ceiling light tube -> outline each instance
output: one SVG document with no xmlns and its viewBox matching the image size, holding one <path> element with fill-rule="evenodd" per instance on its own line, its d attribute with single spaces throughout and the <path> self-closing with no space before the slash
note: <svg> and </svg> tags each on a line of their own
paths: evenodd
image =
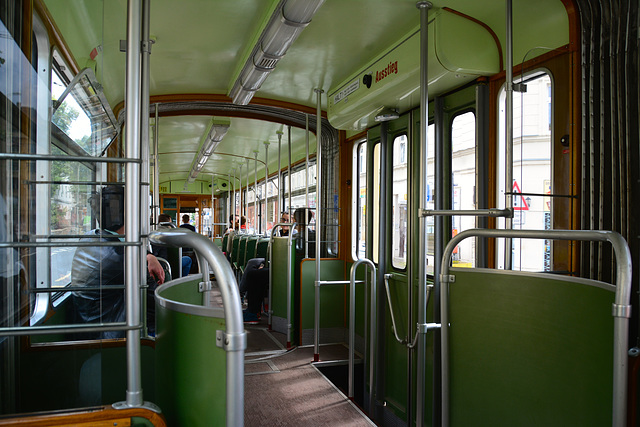
<svg viewBox="0 0 640 427">
<path fill-rule="evenodd" d="M 197 176 L 224 137 L 228 131 L 230 126 L 230 119 L 220 119 L 212 118 L 207 128 L 207 131 L 200 144 L 200 149 L 194 157 L 185 185 L 194 182 Z"/>
<path fill-rule="evenodd" d="M 245 64 L 229 94 L 235 104 L 242 105 L 248 104 L 256 91 L 260 88 L 270 72 L 274 70 L 277 63 L 284 55 L 306 26 L 310 23 L 313 16 L 325 0 L 286 0 L 274 13 L 261 35 L 249 58 Z"/>
<path fill-rule="evenodd" d="M 226 134 L 229 128 L 229 124 L 227 123 L 225 124 L 213 124 L 206 139 L 205 140 L 201 152 L 202 156 L 210 156 L 215 150 Z"/>
</svg>

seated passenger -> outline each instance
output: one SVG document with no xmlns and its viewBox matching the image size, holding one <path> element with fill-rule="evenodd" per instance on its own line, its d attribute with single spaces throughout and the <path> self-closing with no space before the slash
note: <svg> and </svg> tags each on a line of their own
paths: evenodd
<svg viewBox="0 0 640 427">
<path fill-rule="evenodd" d="M 194 226 L 190 224 L 190 217 L 187 213 L 182 216 L 182 220 L 183 222 L 180 226 L 180 228 L 185 228 L 190 230 L 191 231 L 196 232 L 196 230 Z"/>
<path fill-rule="evenodd" d="M 78 290 L 72 293 L 73 303 L 75 311 L 75 323 L 102 323 L 125 322 L 126 316 L 124 289 L 108 289 L 115 286 L 124 286 L 125 282 L 124 262 L 125 248 L 121 246 L 88 246 L 77 248 L 73 259 L 71 275 L 71 286 L 77 288 L 89 287 L 100 289 L 82 291 Z M 119 235 L 124 234 L 124 188 L 117 186 L 104 187 L 100 196 L 92 200 L 92 211 L 100 214 L 99 224 L 102 228 L 89 231 L 86 238 L 79 240 L 83 242 L 117 242 L 123 240 Z M 147 319 L 149 331 L 153 334 L 155 330 L 155 306 L 154 291 L 156 286 L 163 283 L 165 275 L 163 268 L 153 254 L 147 254 L 148 271 L 147 280 L 149 287 L 147 291 Z M 87 339 L 103 339 L 124 337 L 124 331 L 104 331 L 99 333 L 90 333 L 82 336 Z"/>
<path fill-rule="evenodd" d="M 246 293 L 248 304 L 247 308 L 243 312 L 244 322 L 248 324 L 258 324 L 260 321 L 260 315 L 265 298 L 268 294 L 269 280 L 269 269 L 265 264 L 265 258 L 254 258 L 248 261 L 248 262 L 240 283 L 240 293 Z"/>
<path fill-rule="evenodd" d="M 158 225 L 158 229 L 162 229 L 173 228 L 176 226 L 172 224 L 172 220 L 170 216 L 166 214 L 160 214 L 157 219 Z M 189 275 L 192 263 L 192 259 L 188 256 L 182 256 L 181 263 L 181 278 Z M 165 246 L 152 244 L 152 253 L 157 257 L 163 258 L 168 261 L 168 248 Z"/>
<path fill-rule="evenodd" d="M 312 211 L 308 208 L 298 208 L 294 213 L 294 221 L 296 226 L 292 232 L 295 240 L 295 248 L 297 256 L 304 257 L 305 251 L 305 245 L 307 248 L 308 257 L 312 258 L 315 257 L 315 247 L 316 233 L 309 226 L 313 217 Z"/>
<path fill-rule="evenodd" d="M 289 227 L 283 226 L 277 230 L 278 236 L 283 237 L 288 236 L 289 234 Z M 290 222 L 290 218 L 289 213 L 285 211 L 286 212 L 282 212 L 280 220 L 280 223 L 288 223 Z"/>
<path fill-rule="evenodd" d="M 229 218 L 230 227 L 226 230 L 225 234 L 227 235 L 227 241 L 226 248 L 224 248 L 227 259 L 230 260 L 232 250 L 233 242 L 233 238 L 237 231 L 234 227 L 234 215 L 231 215 Z"/>
</svg>

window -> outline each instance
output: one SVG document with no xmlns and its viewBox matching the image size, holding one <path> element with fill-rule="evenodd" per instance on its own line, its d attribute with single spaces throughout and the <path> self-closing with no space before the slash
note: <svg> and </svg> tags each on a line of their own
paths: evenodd
<svg viewBox="0 0 640 427">
<path fill-rule="evenodd" d="M 354 146 L 353 163 L 353 174 L 352 183 L 353 193 L 352 197 L 353 201 L 352 210 L 352 255 L 354 259 L 365 258 L 366 238 L 366 220 L 367 182 L 366 159 L 366 142 L 362 142 Z"/>
<path fill-rule="evenodd" d="M 289 181 L 287 172 L 282 174 L 283 184 L 284 189 L 283 193 L 283 211 L 290 211 L 294 212 L 296 208 L 303 207 L 307 207 L 316 208 L 316 196 L 315 192 L 316 182 L 316 163 L 310 163 L 308 170 L 309 181 L 308 192 L 308 204 L 306 199 L 307 195 L 306 187 L 306 166 L 304 165 L 297 167 L 291 171 L 291 185 L 293 190 L 291 196 L 291 206 L 289 206 Z"/>
<path fill-rule="evenodd" d="M 380 203 L 380 185 L 381 179 L 380 156 L 380 143 L 376 143 L 373 148 L 373 190 L 372 199 L 370 205 L 372 209 L 372 217 L 374 226 L 372 228 L 372 248 L 371 246 L 372 261 L 377 264 L 379 261 L 379 227 L 376 225 L 380 223 L 380 213 L 379 209 Z"/>
<path fill-rule="evenodd" d="M 408 180 L 406 155 L 407 135 L 403 134 L 394 138 L 393 143 L 392 189 L 392 253 L 391 262 L 393 267 L 400 269 L 405 269 L 407 261 L 407 211 L 408 189 Z"/>
<path fill-rule="evenodd" d="M 427 131 L 427 139 L 428 143 L 427 152 L 428 157 L 427 172 L 427 194 L 426 209 L 432 210 L 436 207 L 434 201 L 435 195 L 435 162 L 434 158 L 435 148 L 435 124 L 429 124 Z M 427 246 L 427 274 L 434 274 L 434 258 L 435 250 L 434 237 L 435 225 L 433 216 L 428 216 L 426 220 Z"/>
<path fill-rule="evenodd" d="M 551 193 L 553 187 L 551 169 L 552 162 L 551 153 L 551 115 L 553 90 L 550 76 L 546 73 L 538 72 L 525 78 L 522 82 L 526 84 L 526 93 L 514 93 L 513 136 L 513 181 L 506 190 L 512 194 L 514 213 L 512 229 L 551 229 L 552 199 L 546 195 Z M 548 241 L 535 239 L 512 239 L 512 268 L 517 270 L 534 271 L 551 271 L 551 246 Z M 505 208 L 505 147 L 504 132 L 500 132 L 499 148 L 498 152 L 500 169 L 498 173 L 498 203 L 500 208 Z M 504 88 L 499 95 L 500 109 L 500 130 L 505 128 L 505 93 Z M 504 241 L 499 241 L 497 248 L 497 262 L 499 268 L 504 268 Z M 499 227 L 504 229 L 505 219 L 499 219 Z"/>
<path fill-rule="evenodd" d="M 451 124 L 453 188 L 452 206 L 454 210 L 471 210 L 476 209 L 475 198 L 476 170 L 476 135 L 475 116 L 474 112 L 466 112 L 455 116 Z M 454 249 L 453 260 L 453 265 L 460 267 L 475 267 L 475 245 L 476 239 L 465 239 Z M 476 218 L 472 216 L 453 216 L 452 221 L 452 237 L 462 231 L 476 227 Z"/>
</svg>

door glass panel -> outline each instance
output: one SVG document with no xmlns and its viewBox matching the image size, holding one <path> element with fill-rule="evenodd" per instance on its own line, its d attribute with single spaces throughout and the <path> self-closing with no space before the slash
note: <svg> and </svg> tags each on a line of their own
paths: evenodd
<svg viewBox="0 0 640 427">
<path fill-rule="evenodd" d="M 454 210 L 472 210 L 476 208 L 475 202 L 476 166 L 475 115 L 472 111 L 455 116 L 452 122 L 452 152 L 453 190 L 452 204 Z M 465 239 L 454 249 L 453 258 L 453 264 L 458 267 L 475 267 L 475 239 Z M 453 216 L 452 221 L 452 237 L 462 231 L 476 227 L 476 218 L 472 216 Z"/>
<path fill-rule="evenodd" d="M 549 75 L 541 73 L 524 80 L 526 92 L 514 92 L 513 137 L 513 181 L 507 190 L 512 193 L 514 212 L 512 229 L 551 229 L 552 198 L 546 195 L 551 194 L 552 182 L 551 178 L 552 104 L 552 83 Z M 551 271 L 552 251 L 550 241 L 534 239 L 513 239 L 512 256 L 512 268 L 516 270 L 533 271 Z M 505 141 L 504 137 L 505 121 L 505 90 L 500 92 L 500 123 L 498 187 L 499 195 L 498 199 L 499 207 L 505 208 Z M 497 246 L 497 266 L 504 269 L 504 241 L 500 240 Z M 498 219 L 499 228 L 505 228 L 505 219 Z"/>
<path fill-rule="evenodd" d="M 354 147 L 353 177 L 354 187 L 353 202 L 352 250 L 353 258 L 357 259 L 365 257 L 366 239 L 366 211 L 367 189 L 366 152 L 366 142 L 362 142 Z"/>
<path fill-rule="evenodd" d="M 373 234 L 372 249 L 372 260 L 375 264 L 379 262 L 379 229 L 378 225 L 380 221 L 379 209 L 380 193 L 380 144 L 376 143 L 373 149 L 373 195 L 371 204 L 373 217 L 373 225 L 372 230 Z"/>
<path fill-rule="evenodd" d="M 407 201 L 408 197 L 407 152 L 407 135 L 403 134 L 396 137 L 393 142 L 393 153 L 392 186 L 393 190 L 392 197 L 392 266 L 399 269 L 405 269 L 407 257 Z"/>
<path fill-rule="evenodd" d="M 426 209 L 431 210 L 435 209 L 435 205 L 434 201 L 435 195 L 434 187 L 435 181 L 435 172 L 434 155 L 435 151 L 434 147 L 435 139 L 435 126 L 431 123 L 427 129 L 427 139 L 428 143 L 427 152 L 428 156 L 427 173 L 427 194 Z M 434 274 L 434 254 L 435 250 L 434 237 L 434 233 L 435 229 L 433 216 L 428 216 L 426 220 L 427 246 L 427 274 Z"/>
</svg>

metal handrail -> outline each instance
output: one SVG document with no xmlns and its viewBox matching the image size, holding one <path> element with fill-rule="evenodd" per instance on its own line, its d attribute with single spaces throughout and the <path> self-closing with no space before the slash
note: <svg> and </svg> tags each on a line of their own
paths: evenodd
<svg viewBox="0 0 640 427">
<path fill-rule="evenodd" d="M 370 260 L 365 258 L 361 258 L 352 265 L 350 273 L 350 301 L 349 324 L 349 370 L 348 397 L 353 399 L 354 393 L 353 389 L 354 377 L 354 358 L 355 336 L 355 286 L 356 282 L 355 278 L 356 270 L 359 265 L 364 264 L 371 269 L 371 276 L 369 284 L 370 302 L 370 335 L 371 339 L 369 345 L 369 408 L 373 408 L 374 396 L 374 386 L 376 339 L 375 329 L 376 325 L 376 268 L 374 263 Z M 366 292 L 365 293 L 365 320 L 367 317 Z M 365 332 L 365 354 L 367 349 L 366 340 L 366 329 Z"/>
<path fill-rule="evenodd" d="M 222 296 L 226 329 L 222 336 L 223 347 L 227 353 L 226 363 L 227 367 L 226 376 L 226 425 L 231 427 L 244 425 L 244 352 L 246 348 L 246 335 L 244 328 L 241 304 L 237 282 L 230 266 L 221 250 L 206 237 L 182 228 L 158 230 L 151 233 L 149 238 L 152 243 L 170 246 L 183 246 L 192 247 L 199 255 L 206 259 L 216 278 L 217 284 Z"/>
<path fill-rule="evenodd" d="M 425 333 L 430 329 L 436 329 L 440 327 L 440 324 L 432 323 L 427 323 L 422 326 L 419 322 L 417 325 L 416 332 L 412 341 L 410 341 L 408 336 L 402 339 L 398 336 L 394 313 L 390 293 L 388 280 L 392 278 L 393 274 L 384 274 L 385 291 L 386 289 L 387 300 L 392 322 L 392 327 L 395 338 L 398 343 L 405 345 L 408 349 L 412 349 L 416 346 L 420 332 Z M 428 306 L 433 285 L 427 285 L 426 288 L 425 311 Z"/>
<path fill-rule="evenodd" d="M 407 343 L 407 338 L 402 339 L 398 336 L 394 313 L 389 289 L 389 285 L 388 280 L 394 276 L 391 274 L 386 274 L 383 276 L 387 298 L 388 305 L 392 322 L 392 328 L 396 341 L 404 345 Z"/>
<path fill-rule="evenodd" d="M 469 237 L 504 238 L 508 239 L 522 238 L 559 240 L 594 241 L 607 241 L 611 243 L 617 260 L 616 269 L 616 285 L 615 298 L 611 313 L 615 317 L 614 324 L 613 385 L 613 407 L 612 426 L 619 427 L 626 426 L 627 376 L 627 366 L 628 325 L 631 312 L 630 299 L 631 291 L 632 265 L 629 247 L 624 239 L 619 233 L 611 231 L 565 230 L 514 230 L 470 229 L 462 232 L 452 238 L 447 245 L 444 252 L 441 267 L 441 317 L 442 331 L 441 335 L 442 423 L 444 427 L 449 426 L 449 371 L 448 348 L 449 344 L 448 323 L 448 291 L 450 261 L 454 248 L 463 240 Z"/>
<path fill-rule="evenodd" d="M 424 217 L 431 216 L 457 216 L 498 217 L 513 218 L 513 209 L 509 208 L 501 209 L 492 208 L 492 209 L 459 210 L 428 210 L 424 209 L 420 210 L 420 216 Z"/>
</svg>

